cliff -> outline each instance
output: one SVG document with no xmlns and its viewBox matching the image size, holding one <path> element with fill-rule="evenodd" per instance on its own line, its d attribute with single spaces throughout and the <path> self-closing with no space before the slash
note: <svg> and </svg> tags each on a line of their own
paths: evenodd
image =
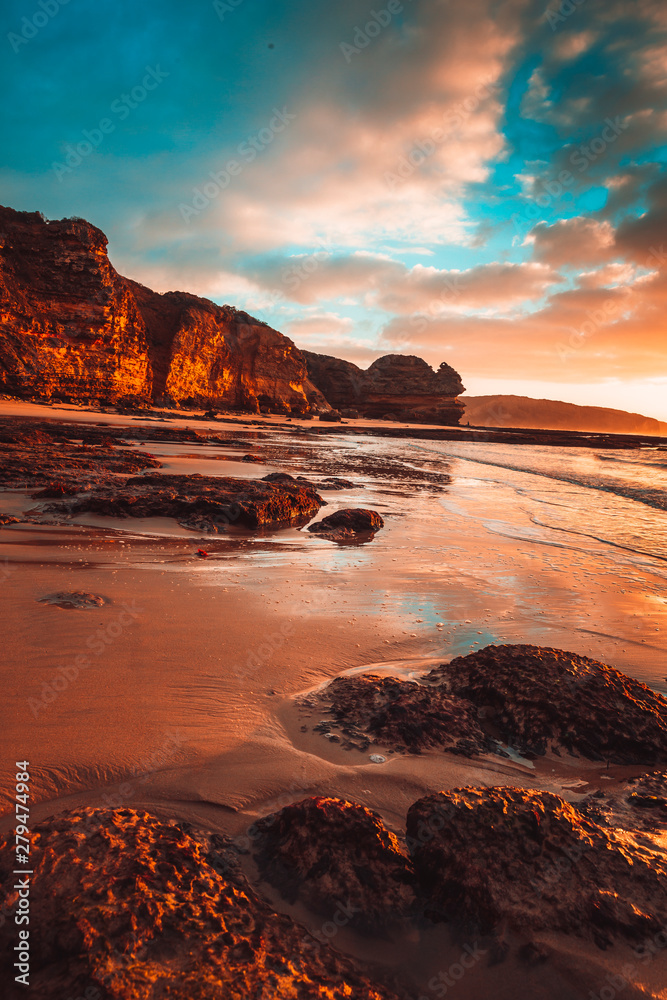
<svg viewBox="0 0 667 1000">
<path fill-rule="evenodd" d="M 115 401 L 124 396 L 138 396 L 163 403 L 180 402 L 208 407 L 287 413 L 330 409 L 321 393 L 309 382 L 303 355 L 288 338 L 245 313 L 180 291 L 159 294 L 119 275 L 107 259 L 105 234 L 87 222 L 74 219 L 48 222 L 38 213 L 24 213 L 0 207 L 0 392 L 60 399 Z"/>
<path fill-rule="evenodd" d="M 83 220 L 70 219 L 46 223 L 39 213 L 21 213 L 0 207 L 0 389 L 11 394 L 81 399 L 96 397 L 116 398 L 125 394 L 148 395 L 151 383 L 145 324 L 130 289 L 109 262 L 106 252 L 107 239 L 101 231 Z"/>
<path fill-rule="evenodd" d="M 364 417 L 381 417 L 389 415 L 401 420 L 452 425 L 458 424 L 465 406 L 455 398 L 465 390 L 458 373 L 443 361 L 436 373 L 424 360 L 414 356 L 388 355 L 377 359 L 366 371 L 349 362 L 303 350 L 310 378 L 332 406 L 341 409 L 355 409 Z"/>
<path fill-rule="evenodd" d="M 510 395 L 488 395 L 475 397 L 465 397 L 461 400 L 465 405 L 465 420 L 473 426 L 531 428 L 559 430 L 571 430 L 594 433 L 616 433 L 662 435 L 667 434 L 667 423 L 638 414 L 606 407 L 586 406 L 563 402 Z"/>
</svg>

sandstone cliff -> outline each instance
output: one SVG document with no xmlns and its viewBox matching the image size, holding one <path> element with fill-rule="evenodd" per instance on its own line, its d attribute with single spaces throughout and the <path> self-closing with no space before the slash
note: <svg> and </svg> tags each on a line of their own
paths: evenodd
<svg viewBox="0 0 667 1000">
<path fill-rule="evenodd" d="M 13 394 L 86 401 L 96 399 L 114 401 L 123 396 L 138 396 L 164 403 L 185 401 L 193 405 L 255 411 L 262 409 L 282 413 L 330 409 L 322 394 L 309 381 L 303 355 L 288 338 L 243 312 L 179 291 L 161 295 L 118 274 L 108 260 L 104 233 L 83 220 L 47 221 L 38 213 L 24 213 L 0 207 L 0 390 Z"/>
<path fill-rule="evenodd" d="M 379 358 L 365 371 L 352 363 L 324 355 L 304 351 L 310 378 L 331 405 L 339 409 L 355 409 L 365 417 L 382 417 L 388 414 L 403 420 L 451 425 L 457 425 L 464 411 L 464 406 L 456 397 L 465 390 L 457 372 L 443 361 L 436 373 L 424 360 L 414 356 L 390 355 Z"/>
<path fill-rule="evenodd" d="M 0 387 L 4 392 L 83 399 L 105 397 L 114 398 L 126 394 L 148 395 L 151 383 L 145 324 L 130 289 L 107 260 L 105 234 L 83 220 L 70 219 L 46 223 L 39 213 L 21 213 L 0 207 Z"/>
</svg>

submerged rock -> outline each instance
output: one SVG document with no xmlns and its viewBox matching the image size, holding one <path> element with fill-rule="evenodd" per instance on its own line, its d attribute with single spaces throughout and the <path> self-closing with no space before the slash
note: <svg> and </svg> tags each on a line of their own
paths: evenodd
<svg viewBox="0 0 667 1000">
<path fill-rule="evenodd" d="M 36 825 L 31 835 L 30 922 L 30 992 L 44 1000 L 83 996 L 93 986 L 105 1000 L 152 1000 L 158 996 L 181 1000 L 246 1000 L 263 997 L 279 1000 L 329 1000 L 346 997 L 358 1000 L 399 1000 L 392 989 L 374 985 L 363 972 L 288 916 L 275 914 L 256 894 L 243 877 L 225 838 L 200 834 L 187 825 L 161 821 L 151 815 L 129 809 L 88 809 L 64 814 Z M 26 987 L 14 986 L 16 929 L 12 919 L 0 929 L 0 970 L 4 972 L 8 999 L 24 995 Z M 14 836 L 0 843 L 1 902 L 12 910 L 17 904 Z"/>
<path fill-rule="evenodd" d="M 339 510 L 315 523 L 308 526 L 307 531 L 321 535 L 333 541 L 344 542 L 361 538 L 370 540 L 378 530 L 385 526 L 382 518 L 376 511 L 360 508 L 353 508 Z"/>
<path fill-rule="evenodd" d="M 529 645 L 492 645 L 433 669 L 428 676 L 431 681 L 444 684 L 451 693 L 472 702 L 479 710 L 482 727 L 524 752 L 540 754 L 563 748 L 593 760 L 607 760 L 621 764 L 651 764 L 667 760 L 667 700 L 647 686 L 600 662 L 571 652 Z"/>
<path fill-rule="evenodd" d="M 44 603 L 68 609 L 89 609 L 101 607 L 111 603 L 111 599 L 106 597 L 85 592 L 60 592 L 48 595 L 39 599 L 39 603 Z"/>
<path fill-rule="evenodd" d="M 257 834 L 256 858 L 261 876 L 278 890 L 291 904 L 299 900 L 312 910 L 333 919 L 334 914 L 340 913 L 340 925 L 349 924 L 369 932 L 399 925 L 413 913 L 415 905 L 414 877 L 411 863 L 395 835 L 388 831 L 378 815 L 365 807 L 337 798 L 313 797 L 288 806 L 254 824 Z"/>
<path fill-rule="evenodd" d="M 407 819 L 407 838 L 429 915 L 434 919 L 451 919 L 482 932 L 492 932 L 506 923 L 517 930 L 556 930 L 591 938 L 603 948 L 617 937 L 638 941 L 663 927 L 667 918 L 667 857 L 632 848 L 624 839 L 617 839 L 559 797 L 548 792 L 502 787 L 457 789 L 423 797 L 410 808 Z"/>
</svg>

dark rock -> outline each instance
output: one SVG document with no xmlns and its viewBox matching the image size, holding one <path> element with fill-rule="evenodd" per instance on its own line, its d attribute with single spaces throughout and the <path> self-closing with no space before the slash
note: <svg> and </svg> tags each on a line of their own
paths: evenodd
<svg viewBox="0 0 667 1000">
<path fill-rule="evenodd" d="M 20 519 L 12 515 L 5 513 L 0 513 L 0 526 L 4 526 L 13 524 L 20 523 Z"/>
<path fill-rule="evenodd" d="M 58 592 L 39 599 L 39 602 L 54 605 L 61 608 L 74 609 L 90 609 L 102 607 L 108 604 L 112 603 L 110 598 L 85 592 Z"/>
<path fill-rule="evenodd" d="M 168 997 L 172 1000 L 247 1000 L 261 997 L 318 1000 L 342 996 L 363 1000 L 397 1000 L 397 994 L 387 986 L 376 986 L 353 964 L 288 916 L 276 913 L 249 887 L 227 838 L 198 831 L 186 823 L 163 822 L 148 814 L 129 809 L 89 809 L 59 815 L 31 828 L 30 994 L 43 1000 L 90 995 L 91 984 L 103 1000 L 137 997 Z M 17 930 L 12 919 L 0 926 L 0 967 L 5 983 L 3 996 L 10 1000 L 24 996 L 27 989 L 14 983 Z M 13 912 L 17 902 L 14 835 L 0 844 L 0 899 L 4 912 Z"/>
<path fill-rule="evenodd" d="M 337 410 L 333 409 L 331 410 L 320 414 L 319 417 L 320 421 L 331 422 L 341 422 L 341 413 Z"/>
<path fill-rule="evenodd" d="M 291 904 L 299 900 L 315 912 L 332 918 L 340 910 L 348 923 L 365 931 L 375 931 L 402 924 L 415 909 L 414 879 L 411 864 L 395 835 L 388 831 L 378 815 L 364 807 L 337 798 L 313 797 L 288 806 L 256 823 L 256 858 L 261 876 L 278 890 Z"/>
<path fill-rule="evenodd" d="M 364 488 L 361 484 L 351 482 L 351 481 L 335 477 L 326 477 L 319 482 L 313 482 L 302 476 L 294 477 L 286 473 L 277 472 L 263 477 L 263 481 L 301 484 L 310 485 L 319 492 L 329 490 L 344 490 L 356 488 Z"/>
<path fill-rule="evenodd" d="M 307 531 L 319 534 L 336 541 L 344 541 L 353 540 L 359 536 L 372 538 L 376 532 L 384 526 L 384 521 L 376 511 L 360 508 L 339 510 L 315 523 L 308 526 Z"/>
<path fill-rule="evenodd" d="M 308 696 L 307 704 L 312 708 L 314 698 L 320 711 L 325 707 L 334 719 L 314 727 L 316 731 L 330 731 L 333 727 L 346 736 L 350 745 L 361 750 L 366 750 L 370 742 L 414 754 L 431 748 L 469 755 L 493 751 L 495 744 L 482 732 L 474 708 L 469 702 L 452 695 L 443 688 L 405 681 L 389 676 L 362 674 L 336 678 L 315 696 Z"/>
<path fill-rule="evenodd" d="M 592 939 L 602 948 L 617 938 L 638 941 L 664 927 L 667 916 L 667 858 L 640 849 L 604 830 L 558 796 L 545 792 L 505 787 L 457 789 L 426 796 L 410 807 L 407 819 L 407 839 L 428 912 L 435 919 L 449 919 L 480 932 L 493 932 L 506 924 L 518 930 L 546 930 L 567 932 Z"/>
<path fill-rule="evenodd" d="M 524 752 L 542 755 L 551 749 L 563 748 L 593 760 L 607 760 L 621 764 L 667 762 L 667 701 L 647 686 L 602 663 L 574 653 L 528 645 L 492 645 L 434 669 L 428 676 L 429 681 L 444 684 L 450 693 L 470 701 L 484 712 L 479 721 L 485 731 Z"/>
<path fill-rule="evenodd" d="M 389 355 L 379 358 L 365 371 L 352 363 L 328 356 L 304 351 L 310 379 L 322 392 L 331 406 L 336 407 L 344 414 L 351 411 L 365 417 L 412 421 L 450 425 L 457 425 L 466 407 L 456 397 L 464 391 L 459 375 L 444 362 L 436 372 L 423 360 L 415 356 Z"/>
<path fill-rule="evenodd" d="M 265 481 L 218 477 L 154 474 L 130 478 L 113 490 L 104 486 L 94 494 L 67 502 L 48 505 L 47 511 L 71 515 L 88 512 L 116 518 L 140 518 L 163 517 L 174 518 L 187 528 L 214 533 L 235 526 L 254 529 L 264 525 L 277 525 L 311 517 L 325 503 L 311 486 L 271 483 Z"/>
</svg>

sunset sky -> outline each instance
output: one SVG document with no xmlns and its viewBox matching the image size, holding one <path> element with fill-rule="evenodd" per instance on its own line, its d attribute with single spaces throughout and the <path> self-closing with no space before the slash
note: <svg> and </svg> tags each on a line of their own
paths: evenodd
<svg viewBox="0 0 667 1000">
<path fill-rule="evenodd" d="M 6 0 L 3 9 L 1 204 L 57 217 L 81 215 L 105 231 L 116 269 L 159 290 L 184 289 L 244 308 L 290 336 L 301 347 L 343 357 L 365 366 L 382 353 L 410 353 L 455 366 L 471 394 L 506 392 L 612 406 L 667 418 L 667 7 L 662 0 L 552 0 L 551 6 L 519 0 L 329 2 L 265 0 L 141 0 Z"/>
</svg>

